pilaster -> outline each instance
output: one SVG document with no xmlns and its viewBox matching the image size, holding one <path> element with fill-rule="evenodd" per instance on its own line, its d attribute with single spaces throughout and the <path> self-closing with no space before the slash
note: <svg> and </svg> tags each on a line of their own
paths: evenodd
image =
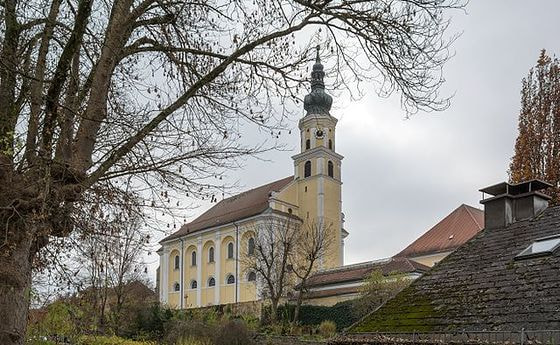
<svg viewBox="0 0 560 345">
<path fill-rule="evenodd" d="M 214 256 L 215 254 L 215 281 L 216 283 L 214 289 L 215 291 L 214 302 L 215 306 L 220 304 L 220 293 L 222 280 L 221 273 L 221 236 L 220 231 L 217 231 L 215 235 Z"/>
<path fill-rule="evenodd" d="M 168 273 L 169 267 L 169 248 L 165 248 L 163 249 L 162 258 L 162 276 L 161 291 L 162 297 L 161 301 L 163 305 L 168 303 L 169 272 Z"/>
<path fill-rule="evenodd" d="M 197 239 L 197 253 L 196 257 L 197 267 L 197 288 L 196 292 L 197 306 L 200 307 L 202 306 L 202 251 L 202 238 L 200 235 Z"/>
</svg>

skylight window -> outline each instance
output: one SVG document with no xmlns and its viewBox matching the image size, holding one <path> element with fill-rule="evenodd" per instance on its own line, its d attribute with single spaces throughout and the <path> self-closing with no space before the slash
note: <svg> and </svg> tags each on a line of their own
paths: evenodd
<svg viewBox="0 0 560 345">
<path fill-rule="evenodd" d="M 527 248 L 520 253 L 514 258 L 521 259 L 530 257 L 543 256 L 552 254 L 554 251 L 560 247 L 560 235 L 553 236 L 539 239 L 534 242 Z"/>
</svg>

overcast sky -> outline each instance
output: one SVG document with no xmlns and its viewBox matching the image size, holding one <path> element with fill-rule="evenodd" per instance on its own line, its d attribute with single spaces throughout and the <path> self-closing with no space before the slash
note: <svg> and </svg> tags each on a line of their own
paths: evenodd
<svg viewBox="0 0 560 345">
<path fill-rule="evenodd" d="M 343 211 L 347 217 L 345 227 L 350 234 L 346 241 L 345 264 L 393 256 L 462 203 L 480 207 L 478 189 L 507 179 L 507 171 L 517 133 L 520 81 L 535 64 L 541 49 L 545 48 L 551 54 L 560 55 L 560 1 L 486 0 L 471 0 L 466 13 L 455 12 L 451 30 L 463 33 L 454 44 L 455 55 L 445 68 L 446 83 L 442 91 L 455 94 L 449 109 L 440 113 L 418 114 L 406 121 L 397 99 L 384 99 L 376 96 L 372 87 L 361 101 L 355 102 L 335 98 L 334 103 L 340 106 L 331 113 L 339 119 L 337 130 L 337 152 L 345 156 L 342 166 L 343 192 Z M 274 152 L 263 156 L 267 161 L 249 160 L 243 169 L 230 173 L 230 178 L 239 181 L 244 190 L 293 174 L 292 156 L 298 148 L 299 134 L 295 129 L 285 143 L 294 150 L 290 152 Z M 191 220 L 208 207 L 204 205 L 186 219 Z"/>
</svg>

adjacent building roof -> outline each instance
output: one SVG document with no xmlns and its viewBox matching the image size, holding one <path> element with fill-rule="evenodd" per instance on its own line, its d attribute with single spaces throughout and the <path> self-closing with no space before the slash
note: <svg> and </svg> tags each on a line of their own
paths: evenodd
<svg viewBox="0 0 560 345">
<path fill-rule="evenodd" d="M 438 253 L 452 251 L 464 244 L 484 228 L 484 212 L 481 210 L 468 205 L 463 204 L 456 209 L 425 233 L 403 250 L 395 256 L 398 257 L 416 257 Z"/>
<path fill-rule="evenodd" d="M 269 208 L 269 198 L 272 192 L 279 191 L 295 179 L 291 176 L 261 186 L 222 200 L 191 222 L 183 225 L 178 231 L 163 239 L 162 242 L 180 237 L 194 232 L 244 219 L 261 213 Z"/>
<path fill-rule="evenodd" d="M 478 233 L 475 237 L 449 255 L 421 277 L 384 305 L 354 326 L 350 331 L 357 332 L 469 331 L 497 330 L 504 331 L 560 329 L 560 250 L 556 249 L 543 256 L 528 256 L 522 259 L 515 257 L 538 239 L 550 236 L 560 235 L 560 206 L 547 208 L 536 217 L 519 221 L 504 227 L 490 228 Z"/>
<path fill-rule="evenodd" d="M 367 277 L 374 271 L 379 270 L 385 275 L 392 273 L 412 274 L 416 273 L 419 275 L 429 270 L 429 267 L 411 260 L 404 258 L 389 258 L 380 260 L 365 262 L 322 271 L 318 272 L 308 279 L 307 285 L 309 290 L 304 296 L 309 299 L 343 295 L 351 295 L 359 293 L 360 286 Z"/>
<path fill-rule="evenodd" d="M 322 271 L 318 272 L 309 278 L 306 284 L 310 288 L 327 285 L 336 284 L 340 284 L 352 282 L 361 282 L 370 274 L 374 271 L 379 270 L 385 275 L 396 272 L 399 273 L 422 273 L 430 269 L 429 267 L 405 258 L 390 258 L 380 260 L 365 262 Z"/>
</svg>

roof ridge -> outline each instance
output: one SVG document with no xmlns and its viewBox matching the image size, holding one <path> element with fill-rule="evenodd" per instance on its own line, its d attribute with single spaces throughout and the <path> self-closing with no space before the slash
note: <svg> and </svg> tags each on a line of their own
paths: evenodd
<svg viewBox="0 0 560 345">
<path fill-rule="evenodd" d="M 374 260 L 357 263 L 338 267 L 321 270 L 316 272 L 316 275 L 326 274 L 331 273 L 348 270 L 362 267 L 366 267 L 370 265 L 380 263 L 389 262 L 394 259 L 392 258 L 394 257 L 388 257 L 390 258 L 385 258 Z"/>
<path fill-rule="evenodd" d="M 256 190 L 262 188 L 266 187 L 279 182 L 286 179 L 291 178 L 293 178 L 293 175 L 291 175 L 265 184 L 255 187 L 251 188 L 251 189 L 240 192 L 224 199 L 219 202 L 230 200 L 228 199 L 230 199 L 241 196 L 242 195 Z M 216 205 L 213 206 L 217 206 L 217 203 Z"/>
<path fill-rule="evenodd" d="M 468 213 L 471 219 L 473 220 L 480 230 L 482 230 L 484 227 L 480 224 L 479 223 L 474 216 L 471 211 L 471 207 L 472 209 L 476 209 L 483 212 L 483 211 L 479 209 L 466 204 L 462 204 L 462 206 L 464 206 Z"/>
</svg>

